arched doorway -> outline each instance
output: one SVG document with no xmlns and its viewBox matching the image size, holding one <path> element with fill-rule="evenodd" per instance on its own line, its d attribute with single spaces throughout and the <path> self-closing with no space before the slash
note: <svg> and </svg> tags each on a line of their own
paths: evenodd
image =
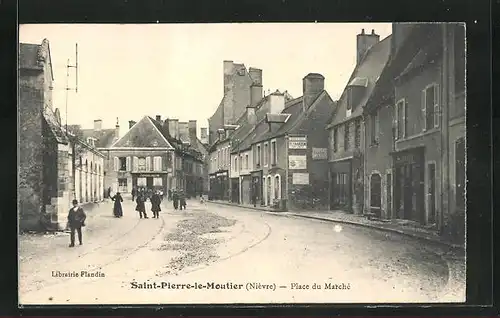
<svg viewBox="0 0 500 318">
<path fill-rule="evenodd" d="M 267 189 L 266 187 L 267 195 L 267 200 L 266 205 L 269 206 L 271 205 L 272 201 L 272 181 L 271 176 L 268 176 L 267 179 Z"/>
<path fill-rule="evenodd" d="M 370 211 L 379 217 L 381 217 L 381 178 L 380 174 L 376 173 L 375 173 L 371 175 L 370 184 Z"/>
</svg>

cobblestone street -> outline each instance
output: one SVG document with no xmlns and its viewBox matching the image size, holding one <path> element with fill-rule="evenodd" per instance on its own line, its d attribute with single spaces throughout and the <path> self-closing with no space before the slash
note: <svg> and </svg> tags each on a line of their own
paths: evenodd
<svg viewBox="0 0 500 318">
<path fill-rule="evenodd" d="M 229 302 L 248 303 L 271 302 L 408 302 L 461 301 L 466 290 L 458 283 L 464 274 L 463 258 L 445 258 L 438 248 L 425 246 L 406 237 L 350 225 L 299 218 L 272 215 L 265 212 L 213 204 L 202 204 L 190 200 L 187 212 L 175 211 L 165 201 L 159 219 L 139 219 L 130 198 L 124 201 L 124 218 L 116 219 L 111 216 L 111 203 L 105 201 L 88 212 L 88 224 L 84 232 L 84 245 L 73 249 L 68 248 L 69 236 L 65 234 L 55 235 L 22 235 L 20 242 L 20 304 L 48 303 L 59 304 L 88 303 L 92 304 L 135 303 L 208 303 Z M 167 288 L 167 283 L 194 284 L 216 284 L 206 289 L 192 289 L 144 288 L 155 282 Z M 87 271 L 106 277 L 55 277 L 57 272 Z M 242 284 L 242 289 L 220 289 L 216 294 L 210 288 L 228 284 Z M 261 289 L 247 290 L 247 283 L 270 285 L 275 290 Z M 350 289 L 324 289 L 330 282 Z M 311 289 L 315 283 L 323 288 Z"/>
</svg>

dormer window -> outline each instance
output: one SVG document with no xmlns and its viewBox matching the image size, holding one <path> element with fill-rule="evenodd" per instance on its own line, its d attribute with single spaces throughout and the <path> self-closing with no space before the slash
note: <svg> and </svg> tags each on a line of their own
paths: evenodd
<svg viewBox="0 0 500 318">
<path fill-rule="evenodd" d="M 361 101 L 364 92 L 368 84 L 368 80 L 366 78 L 356 77 L 349 83 L 346 92 L 346 101 L 347 117 L 349 117 L 352 112 Z"/>
</svg>

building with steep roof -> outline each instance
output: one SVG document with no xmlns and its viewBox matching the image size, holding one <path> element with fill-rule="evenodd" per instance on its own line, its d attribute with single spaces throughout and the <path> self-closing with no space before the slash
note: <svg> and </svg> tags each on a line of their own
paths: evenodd
<svg viewBox="0 0 500 318">
<path fill-rule="evenodd" d="M 53 76 L 49 42 L 45 38 L 41 44 L 29 44 L 21 43 L 19 47 L 19 180 L 18 186 L 20 230 L 55 230 L 65 227 L 67 211 L 71 205 L 71 200 L 76 198 L 83 202 L 88 202 L 98 200 L 98 195 L 92 195 L 91 200 L 84 199 L 79 194 L 75 196 L 75 180 L 80 174 L 74 172 L 81 168 L 75 168 L 75 156 L 77 151 L 81 156 L 94 158 L 93 164 L 85 168 L 85 174 L 88 178 L 89 186 L 94 185 L 93 192 L 98 189 L 97 184 L 101 184 L 103 155 L 93 147 L 86 144 L 67 131 L 61 124 L 60 114 L 58 109 L 53 110 L 52 93 Z"/>
<path fill-rule="evenodd" d="M 105 171 L 105 187 L 116 193 L 131 194 L 132 189 L 144 188 L 149 191 L 160 190 L 166 193 L 172 189 L 184 190 L 188 196 L 194 196 L 203 192 L 203 184 L 205 177 L 205 147 L 196 136 L 196 121 L 190 121 L 187 125 L 187 130 L 179 126 L 179 121 L 175 119 L 162 120 L 158 114 L 155 119 L 146 115 L 138 122 L 130 121 L 129 130 L 120 138 L 107 147 L 98 149 L 106 154 Z"/>
<path fill-rule="evenodd" d="M 439 232 L 462 240 L 465 236 L 465 50 L 465 27 L 461 24 L 393 24 L 393 34 L 398 35 L 392 40 L 391 56 L 363 112 L 367 123 L 365 153 L 365 189 L 367 210 L 382 218 L 391 219 L 403 219 L 435 228 Z M 376 119 L 378 129 L 372 126 Z"/>
<path fill-rule="evenodd" d="M 379 36 L 372 30 L 371 34 L 366 34 L 363 28 L 361 33 L 357 35 L 357 63 L 339 100 L 337 108 L 331 115 L 331 119 L 326 127 L 329 132 L 329 149 L 328 153 L 329 167 L 328 177 L 329 181 L 329 203 L 330 209 L 341 209 L 358 214 L 363 213 L 364 193 L 363 177 L 364 173 L 363 161 L 363 153 L 365 141 L 364 136 L 365 125 L 363 121 L 363 110 L 389 58 L 391 47 L 391 36 L 380 41 Z M 372 129 L 378 129 L 377 125 Z"/>
</svg>

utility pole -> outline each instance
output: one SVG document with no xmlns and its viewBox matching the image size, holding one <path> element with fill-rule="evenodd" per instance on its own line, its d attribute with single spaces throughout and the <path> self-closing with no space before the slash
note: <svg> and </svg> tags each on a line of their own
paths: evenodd
<svg viewBox="0 0 500 318">
<path fill-rule="evenodd" d="M 75 47 L 75 64 L 73 65 L 70 64 L 70 60 L 68 58 L 66 67 L 67 71 L 66 78 L 66 101 L 65 106 L 66 120 L 65 124 L 66 134 L 68 131 L 68 106 L 69 90 L 74 90 L 77 94 L 78 92 L 78 45 L 76 42 Z M 70 76 L 69 72 L 70 68 L 75 68 L 76 74 L 76 83 L 74 88 L 70 88 L 69 85 L 69 76 Z"/>
</svg>

